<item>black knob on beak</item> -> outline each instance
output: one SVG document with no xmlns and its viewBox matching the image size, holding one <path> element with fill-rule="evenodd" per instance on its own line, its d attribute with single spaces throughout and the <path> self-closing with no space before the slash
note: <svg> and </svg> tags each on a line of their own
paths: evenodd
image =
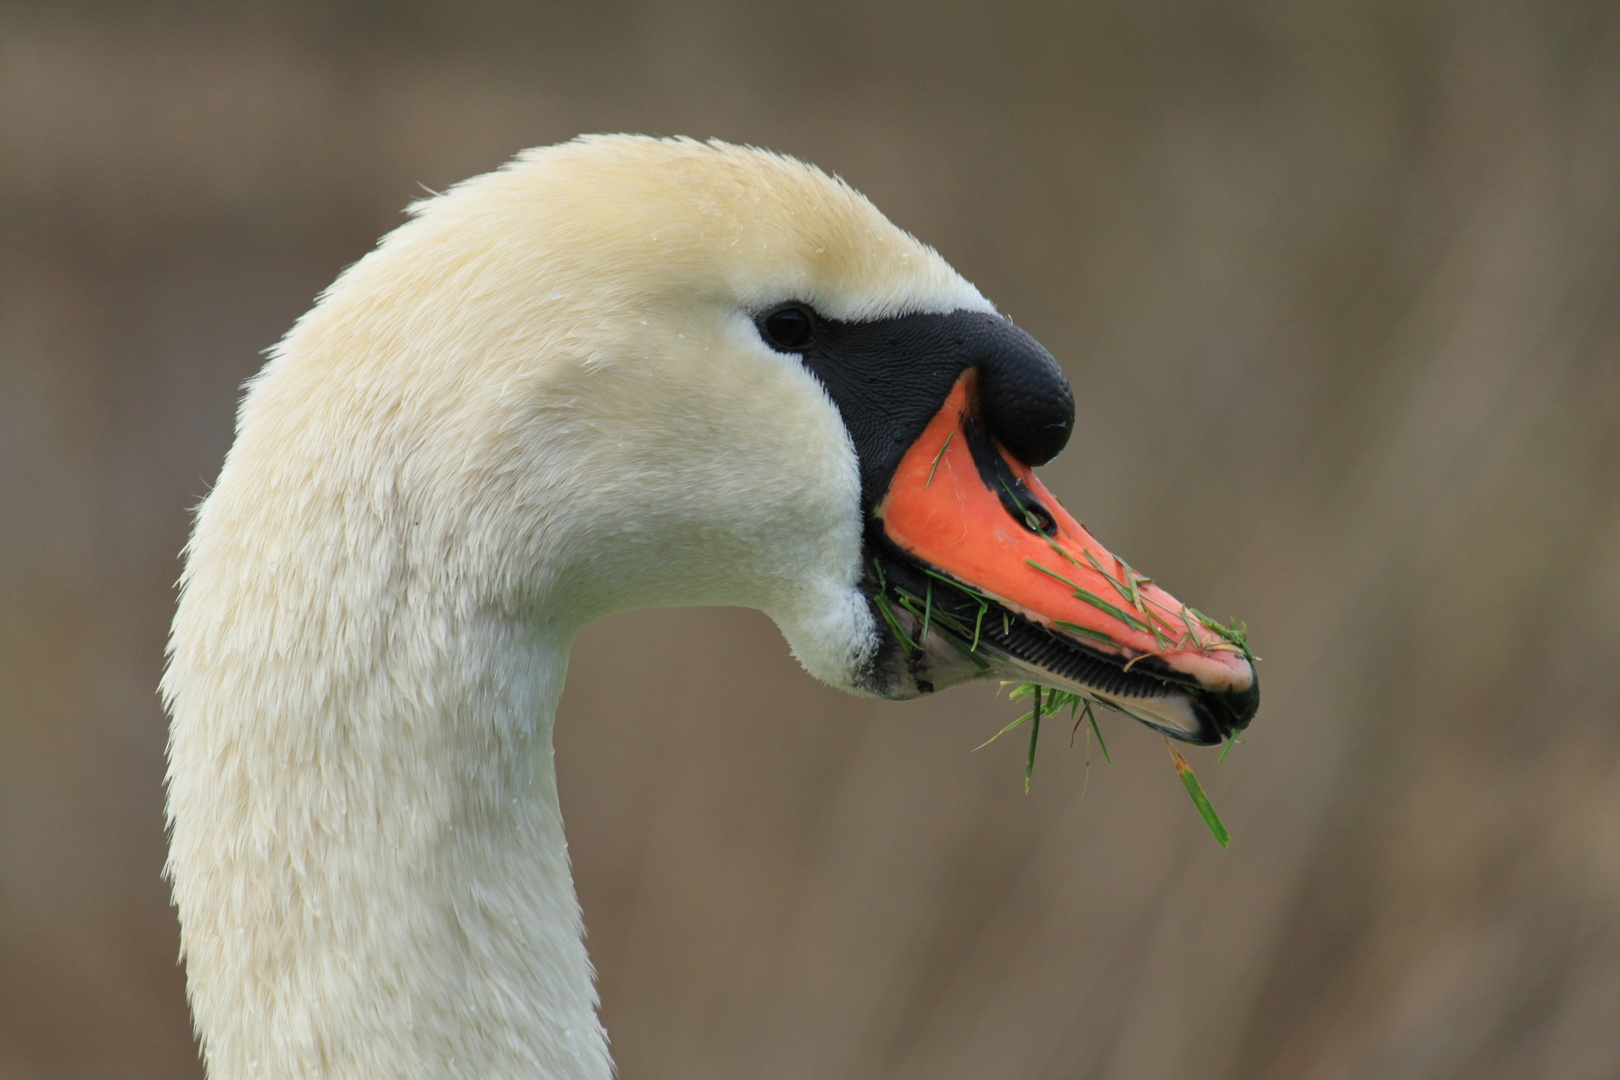
<svg viewBox="0 0 1620 1080">
<path fill-rule="evenodd" d="M 978 394 L 981 417 L 992 434 L 1020 461 L 1033 467 L 1047 463 L 1065 447 L 1074 427 L 1074 401 L 1071 388 L 1059 364 L 1038 341 L 1006 320 L 987 320 L 982 325 L 973 363 L 979 370 Z"/>
</svg>

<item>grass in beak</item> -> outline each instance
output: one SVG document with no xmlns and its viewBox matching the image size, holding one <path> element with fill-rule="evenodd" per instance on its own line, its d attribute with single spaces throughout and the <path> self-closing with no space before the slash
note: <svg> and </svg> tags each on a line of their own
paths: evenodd
<svg viewBox="0 0 1620 1080">
<path fill-rule="evenodd" d="M 920 637 L 923 642 L 927 641 L 932 620 L 933 604 L 933 584 L 930 579 L 926 584 L 926 594 L 922 625 Z"/>
<path fill-rule="evenodd" d="M 1027 564 L 1070 587 L 1074 596 L 1108 613 L 1134 629 L 1152 634 L 1161 653 L 1177 648 L 1238 651 L 1251 663 L 1258 660 L 1248 647 L 1246 625 L 1234 619 L 1224 625 L 1185 604 L 1179 613 L 1187 635 L 1178 642 L 1171 642 L 1158 623 L 1174 632 L 1171 620 L 1152 608 L 1162 607 L 1156 602 L 1145 601 L 1141 592 L 1142 587 L 1153 583 L 1153 579 L 1142 575 L 1122 559 L 1114 557 L 1123 571 L 1123 580 L 1108 572 L 1090 550 L 1082 547 L 1081 551 L 1092 568 L 1104 577 L 1135 613 L 1120 607 L 1091 592 L 1063 575 L 1031 559 L 1026 559 Z M 1077 566 L 1084 565 L 1053 536 L 1045 536 L 1048 545 L 1063 559 Z M 1202 641 L 1194 627 L 1194 619 L 1222 640 L 1212 645 Z M 1040 523 L 1026 510 L 1026 522 L 1034 531 L 1041 532 Z M 1095 639 L 1097 634 L 1063 623 L 1064 628 Z M 1018 501 L 1003 480 L 1001 485 Z"/>
<path fill-rule="evenodd" d="M 1094 735 L 1104 757 L 1105 763 L 1111 765 L 1111 757 L 1092 710 L 1092 703 L 1088 700 L 1083 702 L 1083 709 L 1077 695 L 1072 714 L 1074 725 L 1071 731 L 1071 748 L 1074 744 L 1075 736 L 1082 724 L 1089 721 L 1090 727 L 1090 733 Z M 1087 753 L 1087 761 L 1089 765 L 1089 747 Z"/>
<path fill-rule="evenodd" d="M 1089 721 L 1091 734 L 1095 736 L 1106 763 L 1113 763 L 1092 706 L 1099 704 L 1139 720 L 1127 707 L 1089 693 L 1074 693 L 1031 683 L 1022 683 L 1007 695 L 1013 702 L 1033 697 L 1033 708 L 998 731 L 974 750 L 983 749 L 1002 735 L 1027 723 L 1031 723 L 1031 735 L 1026 759 L 1025 778 L 1025 794 L 1030 792 L 1041 717 L 1070 707 L 1076 720 L 1071 735 L 1071 748 L 1080 725 Z M 1180 779 L 1209 830 L 1224 850 L 1229 847 L 1230 835 L 1209 800 L 1191 767 L 1166 735 L 1165 741 Z M 1229 740 L 1220 760 L 1234 743 L 1235 739 Z"/>
<path fill-rule="evenodd" d="M 887 624 L 896 637 L 911 651 L 918 651 L 918 647 L 905 632 L 894 615 L 886 596 L 880 592 L 875 597 L 877 605 Z"/>
<path fill-rule="evenodd" d="M 1002 735 L 1021 726 L 1032 719 L 1033 711 L 1022 716 L 1008 724 L 978 746 L 974 748 L 974 753 L 991 744 Z"/>
<path fill-rule="evenodd" d="M 897 640 L 914 654 L 923 647 L 906 633 L 892 605 L 896 603 L 918 621 L 923 644 L 934 630 L 986 673 L 992 666 L 978 653 L 984 617 L 989 610 L 991 597 L 929 569 L 922 597 L 887 581 L 879 561 L 872 561 L 878 587 L 872 600 Z M 1008 696 L 1013 702 L 1033 697 L 1031 710 L 1006 725 L 979 746 L 980 750 L 1006 733 L 1028 723 L 1031 727 L 1025 766 L 1025 794 L 1030 792 L 1042 718 L 1070 708 L 1073 721 L 1071 747 L 1081 724 L 1088 722 L 1107 764 L 1113 763 L 1093 708 L 1099 704 L 1140 722 L 1149 722 L 1124 703 L 1092 691 L 1067 691 L 1034 683 L 1017 685 Z M 1180 613 L 1193 647 L 1230 649 L 1250 657 L 1244 625 L 1234 621 L 1224 627 L 1185 605 Z M 1179 776 L 1204 821 L 1224 850 L 1231 838 L 1186 761 L 1166 737 L 1166 743 Z M 1032 559 L 1028 564 L 1069 586 L 1077 596 L 1135 628 L 1152 631 L 1163 642 L 1156 629 Z M 978 604 L 970 633 L 961 603 L 948 590 L 939 609 L 935 606 L 935 577 Z M 1056 627 L 1074 635 L 1117 645 L 1106 633 L 1058 620 Z M 1193 624 L 1195 619 L 1222 638 L 1218 645 L 1201 646 Z M 1105 573 L 1128 602 L 1141 603 L 1136 588 L 1124 586 Z M 1222 763 L 1237 740 L 1229 738 L 1217 761 Z M 1002 607 L 1003 634 L 1010 632 L 1010 613 Z M 1127 580 L 1136 587 L 1139 577 L 1127 567 Z"/>
<path fill-rule="evenodd" d="M 1214 837 L 1224 850 L 1229 847 L 1230 836 L 1207 797 L 1191 768 L 1166 735 L 1165 741 L 1177 770 L 1188 793 Z"/>
<path fill-rule="evenodd" d="M 984 600 L 990 599 L 987 594 L 964 583 L 927 567 L 920 566 L 916 567 L 930 578 L 938 580 L 959 590 L 977 599 Z"/>
<path fill-rule="evenodd" d="M 1049 536 L 1045 538 L 1050 547 L 1063 558 L 1069 562 L 1077 566 L 1083 565 L 1076 558 L 1059 543 L 1056 537 Z"/>
<path fill-rule="evenodd" d="M 1181 608 L 1180 615 L 1183 622 L 1187 629 L 1188 643 L 1195 647 L 1199 644 L 1199 639 L 1192 622 L 1187 606 L 1184 603 Z"/>
<path fill-rule="evenodd" d="M 1118 644 L 1105 632 L 1095 630 L 1079 625 L 1060 620 L 1054 620 L 1054 625 L 1067 632 L 1112 645 Z"/>
<path fill-rule="evenodd" d="M 1252 663 L 1257 659 L 1252 653 L 1248 645 L 1246 624 L 1238 622 L 1235 618 L 1231 619 L 1229 625 L 1224 625 L 1196 610 L 1189 607 L 1188 611 L 1206 627 L 1216 633 L 1228 644 L 1241 652 L 1244 657 Z"/>
<path fill-rule="evenodd" d="M 1152 628 L 1134 615 L 1094 594 L 1060 574 L 1031 559 L 1026 559 L 1027 564 L 1070 587 L 1075 597 L 1102 610 L 1135 629 L 1144 632 L 1151 632 Z"/>
<path fill-rule="evenodd" d="M 971 649 L 954 635 L 948 635 L 947 640 L 951 646 L 968 660 L 973 663 L 980 673 L 988 673 L 991 669 L 991 665 L 980 655 Z"/>
<path fill-rule="evenodd" d="M 1164 635 L 1155 621 L 1155 615 L 1143 601 L 1140 591 L 1142 585 L 1151 583 L 1151 579 L 1142 576 L 1123 560 L 1115 556 L 1124 573 L 1123 582 L 1107 572 L 1088 549 L 1083 552 L 1095 570 L 1110 582 L 1123 598 L 1127 600 L 1148 623 L 1147 629 L 1153 634 L 1158 650 L 1164 651 L 1170 648 L 1171 642 Z M 1162 616 L 1158 616 L 1159 621 L 1165 621 Z"/>
<path fill-rule="evenodd" d="M 1037 691 L 1032 712 L 1032 726 L 1026 764 L 1025 791 L 1026 796 L 1029 794 L 1040 726 L 1042 717 L 1042 702 L 1043 694 Z"/>
<path fill-rule="evenodd" d="M 1090 703 L 1086 702 L 1085 714 L 1089 721 L 1092 732 L 1095 736 L 1105 760 L 1105 763 L 1111 765 L 1111 757 L 1102 736 Z"/>
<path fill-rule="evenodd" d="M 940 449 L 933 460 L 931 468 L 925 483 L 925 489 L 929 488 L 939 465 L 945 454 L 954 436 L 955 431 L 949 432 Z"/>
<path fill-rule="evenodd" d="M 1127 576 L 1127 583 L 1123 583 L 1107 572 L 1089 550 L 1084 550 L 1083 553 L 1093 568 L 1113 585 L 1117 592 L 1143 615 L 1147 614 L 1138 592 L 1128 584 L 1129 580 Z"/>
<path fill-rule="evenodd" d="M 1187 636 L 1191 644 L 1205 651 L 1233 651 L 1239 653 L 1252 664 L 1262 659 L 1254 655 L 1248 644 L 1246 624 L 1233 619 L 1226 626 L 1195 609 L 1183 604 L 1179 614 L 1187 630 Z M 1201 643 L 1194 627 L 1194 620 L 1217 635 L 1221 640 L 1213 645 Z"/>
</svg>

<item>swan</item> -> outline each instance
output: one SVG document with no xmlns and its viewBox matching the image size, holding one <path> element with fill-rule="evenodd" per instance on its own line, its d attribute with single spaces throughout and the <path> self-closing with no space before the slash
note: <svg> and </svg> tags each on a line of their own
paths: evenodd
<svg viewBox="0 0 1620 1080">
<path fill-rule="evenodd" d="M 609 1078 L 613 1071 L 571 875 L 552 759 L 552 725 L 573 637 L 606 613 L 657 605 L 743 605 L 768 613 L 810 675 L 853 693 L 898 700 L 988 675 L 1035 680 L 1102 700 L 1179 739 L 1212 744 L 1249 723 L 1259 692 L 1248 657 L 1111 554 L 1059 505 L 1031 471 L 1061 450 L 1073 427 L 1073 394 L 1055 360 L 928 247 L 893 225 L 847 184 L 793 158 L 717 142 L 602 135 L 535 150 L 410 208 L 410 218 L 340 276 L 275 347 L 241 399 L 233 447 L 194 518 L 161 690 L 171 721 L 167 776 L 168 876 L 179 919 L 190 1006 L 211 1078 Z"/>
</svg>

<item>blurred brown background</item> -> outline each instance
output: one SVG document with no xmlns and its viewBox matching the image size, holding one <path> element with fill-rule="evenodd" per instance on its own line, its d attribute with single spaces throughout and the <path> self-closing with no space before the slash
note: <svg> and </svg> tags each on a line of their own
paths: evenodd
<svg viewBox="0 0 1620 1080">
<path fill-rule="evenodd" d="M 1598 3 L 1208 2 L 801 4 L 688 1 L 632 4 L 0 5 L 0 1078 L 197 1077 L 161 864 L 164 720 L 154 692 L 188 515 L 226 451 L 238 387 L 289 323 L 420 194 L 581 131 L 680 133 L 771 145 L 840 173 L 930 243 L 1059 356 L 1078 390 L 1080 429 L 1046 480 L 1110 546 L 1208 612 L 1245 617 L 1260 655 L 1266 702 L 1246 746 L 1192 758 L 1236 840 L 1222 853 L 1202 827 L 1155 737 L 1105 716 L 1114 766 L 1047 736 L 1029 798 L 1021 794 L 1021 739 L 968 752 L 1015 709 L 984 686 L 902 706 L 848 699 L 811 683 L 763 616 L 719 609 L 618 618 L 589 629 L 577 649 L 558 733 L 561 786 L 609 1029 L 624 1078 L 1613 1078 L 1620 1070 L 1620 7 Z"/>
</svg>

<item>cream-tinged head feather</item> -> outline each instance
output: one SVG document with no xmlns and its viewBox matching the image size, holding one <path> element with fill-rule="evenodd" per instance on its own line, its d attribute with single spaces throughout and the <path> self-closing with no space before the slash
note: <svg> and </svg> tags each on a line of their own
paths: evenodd
<svg viewBox="0 0 1620 1080">
<path fill-rule="evenodd" d="M 568 869 L 549 751 L 550 725 L 572 635 L 584 622 L 616 609 L 677 604 L 741 604 L 769 612 L 812 674 L 848 689 L 877 642 L 871 614 L 859 591 L 861 531 L 857 461 L 836 407 L 797 359 L 766 347 L 751 316 L 777 301 L 802 300 L 835 320 L 991 307 L 933 251 L 894 226 L 845 184 L 792 159 L 723 144 L 613 136 L 540 149 L 412 208 L 413 217 L 340 277 L 278 346 L 242 402 L 235 445 L 196 519 L 163 688 L 172 715 L 169 861 L 196 1019 L 212 1077 L 606 1077 L 610 1069 Z"/>
</svg>

